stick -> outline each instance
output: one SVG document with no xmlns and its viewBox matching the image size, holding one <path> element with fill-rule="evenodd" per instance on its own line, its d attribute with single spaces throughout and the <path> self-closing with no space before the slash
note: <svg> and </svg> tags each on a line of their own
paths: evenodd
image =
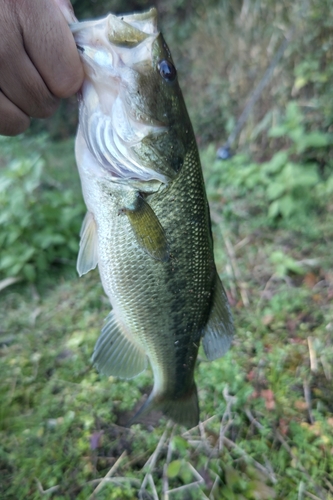
<svg viewBox="0 0 333 500">
<path fill-rule="evenodd" d="M 174 426 L 171 433 L 169 441 L 167 454 L 166 461 L 163 467 L 162 483 L 162 487 L 163 499 L 165 500 L 169 500 L 168 492 L 169 488 L 168 476 L 167 475 L 167 469 L 172 457 L 172 451 L 171 442 L 173 437 L 175 433 L 176 425 L 174 425 Z"/>
<path fill-rule="evenodd" d="M 229 150 L 235 140 L 241 131 L 247 120 L 251 112 L 254 105 L 260 97 L 262 92 L 269 82 L 277 65 L 282 57 L 293 35 L 294 29 L 290 29 L 285 38 L 280 45 L 277 51 L 265 73 L 250 97 L 234 128 L 230 134 L 225 144 L 220 148 L 219 148 L 217 153 L 219 158 L 219 151 L 224 149 Z"/>
<path fill-rule="evenodd" d="M 152 490 L 153 494 L 154 500 L 159 500 L 159 499 L 155 485 L 153 478 L 151 474 L 148 475 L 148 480 Z"/>
<path fill-rule="evenodd" d="M 290 447 L 278 430 L 276 430 L 275 433 L 276 436 L 285 449 L 287 450 L 290 455 L 295 461 L 296 462 L 299 469 L 305 475 L 307 479 L 313 486 L 316 491 L 317 494 L 321 494 L 321 488 L 320 488 L 316 485 L 314 481 L 305 468 L 300 462 L 298 458 L 292 451 Z M 309 496 L 308 492 L 303 491 L 303 492 Z M 319 500 L 314 496 L 313 494 L 313 498 Z"/>
<path fill-rule="evenodd" d="M 309 336 L 307 339 L 308 343 L 309 355 L 310 359 L 310 363 L 311 371 L 316 372 L 317 372 L 318 366 L 316 352 L 314 348 L 313 339 L 313 337 Z"/>
<path fill-rule="evenodd" d="M 314 422 L 314 420 L 312 412 L 311 403 L 311 396 L 310 389 L 308 383 L 306 379 L 304 379 L 303 382 L 303 387 L 305 399 L 309 416 L 309 419 L 312 425 Z"/>
<path fill-rule="evenodd" d="M 167 424 L 166 428 L 163 434 L 160 439 L 158 444 L 155 450 L 144 466 L 143 469 L 147 467 L 148 467 L 148 471 L 145 476 L 141 485 L 140 491 L 144 489 L 145 489 L 147 483 L 149 479 L 149 475 L 154 468 L 155 466 L 160 453 L 165 443 L 170 428 L 172 424 L 171 420 L 169 420 Z"/>
<path fill-rule="evenodd" d="M 246 288 L 244 283 L 240 281 L 241 279 L 241 274 L 238 267 L 237 263 L 234 249 L 228 237 L 224 236 L 224 240 L 227 251 L 230 261 L 236 283 L 239 289 L 242 301 L 244 306 L 248 307 L 250 303 Z"/>
<path fill-rule="evenodd" d="M 266 469 L 263 465 L 258 462 L 246 452 L 239 446 L 237 444 L 225 437 L 223 437 L 225 444 L 231 447 L 236 449 L 243 457 L 245 457 L 253 462 L 256 467 L 267 476 L 269 477 L 273 484 L 277 484 L 277 480 L 274 474 Z"/>
<path fill-rule="evenodd" d="M 114 464 L 95 489 L 89 499 L 90 500 L 94 499 L 95 495 L 101 490 L 106 483 L 108 478 L 116 471 L 120 464 L 122 460 L 126 455 L 126 451 L 124 451 Z"/>
</svg>

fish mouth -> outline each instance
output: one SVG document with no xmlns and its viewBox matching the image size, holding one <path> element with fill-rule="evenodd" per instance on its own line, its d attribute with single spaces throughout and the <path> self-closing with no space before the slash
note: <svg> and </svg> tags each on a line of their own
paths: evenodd
<svg viewBox="0 0 333 500">
<path fill-rule="evenodd" d="M 118 16 L 110 14 L 105 18 L 95 21 L 89 21 L 74 23 L 69 26 L 74 36 L 78 50 L 82 58 L 90 68 L 94 69 L 103 67 L 107 67 L 110 72 L 113 68 L 113 76 L 120 76 L 116 68 L 131 67 L 139 71 L 141 64 L 147 64 L 151 59 L 151 46 L 159 34 L 157 27 L 157 13 L 154 7 L 147 12 L 138 14 L 133 14 Z"/>
<path fill-rule="evenodd" d="M 141 143 L 148 136 L 156 136 L 166 132 L 166 124 L 159 122 L 149 114 L 149 109 L 144 109 L 132 98 L 137 94 L 140 73 L 144 74 L 147 68 L 152 68 L 152 54 L 154 42 L 159 35 L 157 28 L 157 12 L 154 8 L 145 13 L 117 16 L 110 14 L 105 18 L 96 21 L 87 21 L 70 25 L 86 74 L 85 82 L 79 92 L 80 128 L 88 148 L 104 169 L 115 179 L 132 179 L 145 181 L 156 180 L 166 184 L 168 180 L 162 172 L 158 172 L 147 165 L 143 165 L 137 155 Z"/>
</svg>

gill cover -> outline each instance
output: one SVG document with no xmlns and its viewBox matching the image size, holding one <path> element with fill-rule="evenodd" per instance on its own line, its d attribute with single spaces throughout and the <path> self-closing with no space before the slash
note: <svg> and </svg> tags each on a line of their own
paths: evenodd
<svg viewBox="0 0 333 500">
<path fill-rule="evenodd" d="M 176 122 L 172 107 L 173 93 L 180 91 L 177 83 L 177 88 L 165 88 L 166 80 L 161 72 L 159 64 L 163 60 L 165 69 L 169 65 L 174 68 L 170 54 L 161 35 L 157 32 L 157 16 L 155 8 L 146 13 L 118 17 L 111 14 L 101 20 L 76 23 L 71 26 L 85 70 L 86 78 L 82 88 L 79 108 L 80 116 L 80 131 L 90 151 L 107 174 L 115 180 L 120 179 L 147 181 L 156 180 L 165 184 L 175 177 L 181 167 L 185 149 L 178 133 L 172 130 Z"/>
</svg>

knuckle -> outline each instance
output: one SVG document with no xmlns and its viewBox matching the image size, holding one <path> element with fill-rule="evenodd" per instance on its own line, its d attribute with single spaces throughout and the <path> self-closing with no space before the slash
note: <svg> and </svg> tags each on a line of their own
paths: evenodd
<svg viewBox="0 0 333 500">
<path fill-rule="evenodd" d="M 77 92 L 80 88 L 82 84 L 83 79 L 83 75 L 75 73 L 76 74 L 72 74 L 62 77 L 53 87 L 53 93 L 59 98 L 67 98 L 71 96 Z"/>
<path fill-rule="evenodd" d="M 43 83 L 37 82 L 39 83 L 34 82 L 34 84 L 30 84 L 28 92 L 29 97 L 26 103 L 29 109 L 26 113 L 35 118 L 47 118 L 51 116 L 56 110 L 58 106 L 59 101 L 48 89 Z"/>
<path fill-rule="evenodd" d="M 43 101 L 38 102 L 36 109 L 32 115 L 33 117 L 38 118 L 47 118 L 53 115 L 56 110 L 57 110 L 59 103 L 58 99 L 57 99 L 53 96 L 48 99 L 44 99 Z"/>
<path fill-rule="evenodd" d="M 15 136 L 20 134 L 27 130 L 30 124 L 30 119 L 27 117 L 5 116 L 3 121 L 1 119 L 0 128 L 0 135 L 11 136 Z"/>
</svg>

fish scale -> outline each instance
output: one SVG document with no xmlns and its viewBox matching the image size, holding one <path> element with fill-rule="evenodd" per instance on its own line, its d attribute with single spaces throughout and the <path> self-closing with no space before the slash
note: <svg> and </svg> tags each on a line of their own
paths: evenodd
<svg viewBox="0 0 333 500">
<path fill-rule="evenodd" d="M 179 87 L 170 53 L 161 34 L 156 29 L 156 12 L 154 8 L 149 13 L 118 17 L 111 15 L 102 20 L 72 26 L 86 72 L 80 107 L 80 124 L 76 142 L 76 157 L 88 213 L 83 223 L 77 269 L 81 275 L 98 265 L 103 287 L 110 300 L 112 308 L 96 344 L 92 360 L 101 373 L 130 379 L 145 369 L 149 360 L 154 376 L 153 390 L 147 401 L 131 422 L 135 422 L 152 409 L 159 409 L 176 422 L 189 426 L 198 424 L 199 411 L 194 369 L 201 339 L 208 359 L 212 360 L 224 354 L 230 345 L 233 333 L 233 323 L 225 292 L 215 268 L 209 211 L 199 156 L 192 128 Z M 100 88 L 101 74 L 107 74 L 108 66 L 101 66 L 101 61 L 119 61 L 119 66 L 110 67 L 109 92 L 105 81 Z M 112 149 L 118 146 L 116 141 L 105 142 L 103 138 L 117 132 L 118 126 L 122 131 L 121 153 Z M 103 109 L 112 109 L 113 102 L 117 102 L 117 113 L 103 115 Z M 118 57 L 100 57 L 100 50 L 108 50 Z M 125 105 L 119 106 L 118 99 L 124 99 Z M 91 112 L 94 116 L 94 127 L 90 118 Z M 126 126 L 131 127 L 130 133 L 126 133 Z M 135 143 L 128 138 L 138 137 Z M 122 121 L 121 112 L 127 113 Z M 124 164 L 118 162 L 122 156 Z"/>
<path fill-rule="evenodd" d="M 165 230 L 170 247 L 171 255 L 170 261 L 166 263 L 154 260 L 142 249 L 138 249 L 133 243 L 133 231 L 126 217 L 118 214 L 126 200 L 126 196 L 111 196 L 106 191 L 106 200 L 102 202 L 103 214 L 101 221 L 96 213 L 99 244 L 103 251 L 100 255 L 99 268 L 104 288 L 110 297 L 114 307 L 122 318 L 124 323 L 136 336 L 147 352 L 153 366 L 158 364 L 159 384 L 155 389 L 156 393 L 164 392 L 178 398 L 189 393 L 193 385 L 193 373 L 198 350 L 197 346 L 208 317 L 213 279 L 215 274 L 211 237 L 209 231 L 208 211 L 200 166 L 195 146 L 193 144 L 176 181 L 160 193 L 151 195 L 149 202 Z M 186 266 L 185 276 L 183 270 Z"/>
</svg>

